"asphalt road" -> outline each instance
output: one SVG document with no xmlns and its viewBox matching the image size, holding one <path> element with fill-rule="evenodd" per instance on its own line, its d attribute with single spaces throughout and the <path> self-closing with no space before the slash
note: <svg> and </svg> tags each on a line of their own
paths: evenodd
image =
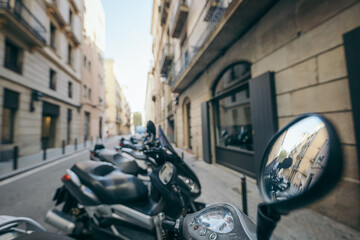
<svg viewBox="0 0 360 240">
<path fill-rule="evenodd" d="M 60 178 L 64 175 L 67 168 L 71 168 L 72 165 L 78 162 L 84 161 L 89 159 L 89 151 L 85 150 L 55 162 L 17 176 L 13 178 L 0 182 L 0 214 L 3 215 L 22 216 L 31 218 L 37 221 L 44 226 L 48 230 L 53 231 L 56 229 L 45 223 L 44 218 L 48 210 L 54 207 L 54 203 L 51 201 L 56 189 L 62 185 Z"/>
</svg>

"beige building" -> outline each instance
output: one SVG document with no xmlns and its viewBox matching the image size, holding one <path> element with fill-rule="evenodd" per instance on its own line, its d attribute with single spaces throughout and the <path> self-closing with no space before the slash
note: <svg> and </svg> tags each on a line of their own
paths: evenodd
<svg viewBox="0 0 360 240">
<path fill-rule="evenodd" d="M 75 139 L 80 140 L 81 133 L 79 129 L 81 101 L 80 93 L 81 83 L 81 54 L 83 3 L 81 0 L 55 1 L 1 0 L 0 5 L 0 94 L 1 102 L 0 111 L 1 127 L 0 131 L 1 141 L 0 150 L 2 159 L 6 160 L 10 149 L 17 145 L 21 156 L 39 152 L 43 144 L 49 148 L 61 147 L 63 140 L 68 144 L 73 144 Z"/>
<path fill-rule="evenodd" d="M 124 134 L 129 134 L 131 125 L 130 120 L 130 113 L 131 111 L 123 91 L 116 76 L 115 71 L 115 64 L 114 60 L 110 59 L 105 59 L 105 87 L 106 113 L 105 130 L 108 136 L 112 136 Z"/>
<path fill-rule="evenodd" d="M 87 140 L 93 141 L 104 137 L 105 107 L 104 59 L 105 43 L 105 15 L 102 4 L 100 0 L 85 0 L 84 25 L 84 35 L 82 45 L 82 51 L 83 55 L 82 64 L 82 76 L 81 99 L 82 106 L 80 114 L 81 118 L 80 132 L 84 139 Z"/>
<path fill-rule="evenodd" d="M 359 78 L 359 50 L 360 2 L 355 0 L 345 1 L 275 1 L 175 0 L 153 0 L 152 24 L 154 67 L 148 77 L 147 112 L 154 107 L 155 116 L 147 113 L 148 119 L 155 118 L 156 123 L 162 125 L 168 134 L 174 130 L 174 141 L 178 147 L 191 151 L 209 163 L 216 162 L 241 172 L 251 177 L 256 177 L 258 167 L 264 148 L 272 134 L 300 114 L 310 112 L 320 113 L 332 121 L 339 133 L 346 164 L 345 171 L 341 182 L 334 192 L 313 207 L 313 209 L 353 228 L 360 229 L 359 185 L 360 119 L 360 100 L 358 96 L 359 88 L 356 82 Z M 148 103 L 150 98 L 155 104 Z"/>
</svg>

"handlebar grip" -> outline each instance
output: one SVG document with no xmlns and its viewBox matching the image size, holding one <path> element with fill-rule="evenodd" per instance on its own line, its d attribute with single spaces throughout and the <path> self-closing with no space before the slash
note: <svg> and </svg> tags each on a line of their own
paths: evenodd
<svg viewBox="0 0 360 240">
<path fill-rule="evenodd" d="M 176 222 L 168 220 L 163 220 L 162 223 L 162 228 L 166 230 L 169 230 L 174 231 L 175 226 Z"/>
</svg>

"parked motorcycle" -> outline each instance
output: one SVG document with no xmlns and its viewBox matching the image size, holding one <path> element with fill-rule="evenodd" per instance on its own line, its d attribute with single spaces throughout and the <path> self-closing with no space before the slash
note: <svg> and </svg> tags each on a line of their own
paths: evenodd
<svg viewBox="0 0 360 240">
<path fill-rule="evenodd" d="M 166 219 L 173 220 L 186 213 L 197 211 L 206 206 L 194 200 L 202 193 L 200 183 L 195 174 L 176 153 L 164 135 L 163 131 L 159 127 L 159 137 L 161 144 L 161 148 L 153 147 L 146 151 L 147 155 L 155 161 L 157 165 L 150 174 L 150 183 L 145 182 L 132 175 L 124 174 L 115 166 L 109 163 L 89 161 L 75 164 L 62 178 L 63 184 L 56 192 L 54 198 L 56 205 L 63 204 L 61 211 L 57 209 L 50 210 L 46 216 L 46 221 L 76 238 L 89 235 L 104 239 L 161 239 L 161 235 L 157 214 L 166 213 Z M 176 170 L 177 184 L 167 185 L 168 176 Z M 172 172 L 168 171 L 171 165 Z"/>
<path fill-rule="evenodd" d="M 0 239 L 3 240 L 46 240 L 50 239 L 57 240 L 72 240 L 72 238 L 65 236 L 53 233 L 47 232 L 44 227 L 37 222 L 29 218 L 23 217 L 16 217 L 5 215 L 0 215 Z"/>
<path fill-rule="evenodd" d="M 147 124 L 146 129 L 146 135 L 145 135 L 140 144 L 134 137 L 130 137 L 130 140 L 126 140 L 125 138 L 121 138 L 119 144 L 119 146 L 115 149 L 118 151 L 123 151 L 134 155 L 137 153 L 136 152 L 145 150 L 149 147 L 155 146 L 157 143 L 155 138 L 156 136 L 156 129 L 155 125 L 152 121 L 148 121 Z"/>
<path fill-rule="evenodd" d="M 336 133 L 330 122 L 321 116 L 314 114 L 306 114 L 299 117 L 286 126 L 273 137 L 265 150 L 259 171 L 258 180 L 258 185 L 260 193 L 264 202 L 258 205 L 257 226 L 238 208 L 228 203 L 219 203 L 205 208 L 197 212 L 179 218 L 175 221 L 170 221 L 159 215 L 159 225 L 162 229 L 163 239 L 191 239 L 195 240 L 202 239 L 218 240 L 223 239 L 254 239 L 265 240 L 270 239 L 271 235 L 282 215 L 286 215 L 291 211 L 305 206 L 317 200 L 331 190 L 340 179 L 343 167 L 341 147 Z M 306 151 L 300 153 L 295 163 L 289 160 L 289 156 L 304 148 L 301 147 L 306 145 Z M 268 185 L 282 184 L 285 180 L 291 184 L 285 188 L 278 186 L 278 191 L 274 194 L 274 186 L 270 187 Z M 169 172 L 168 179 L 177 179 L 175 170 L 166 170 Z M 274 166 L 281 166 L 276 173 L 276 178 L 268 176 L 273 173 Z M 276 182 L 278 178 L 283 178 L 283 181 Z M 165 185 L 174 183 L 168 180 Z"/>
</svg>

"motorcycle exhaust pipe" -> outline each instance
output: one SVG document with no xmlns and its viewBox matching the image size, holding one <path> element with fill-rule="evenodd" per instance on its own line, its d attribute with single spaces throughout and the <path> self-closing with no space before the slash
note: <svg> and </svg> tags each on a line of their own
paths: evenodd
<svg viewBox="0 0 360 240">
<path fill-rule="evenodd" d="M 45 218 L 45 221 L 55 227 L 67 233 L 67 234 L 71 234 L 75 228 L 75 224 L 71 218 L 71 217 L 66 214 L 59 211 L 55 209 L 48 211 Z"/>
</svg>

